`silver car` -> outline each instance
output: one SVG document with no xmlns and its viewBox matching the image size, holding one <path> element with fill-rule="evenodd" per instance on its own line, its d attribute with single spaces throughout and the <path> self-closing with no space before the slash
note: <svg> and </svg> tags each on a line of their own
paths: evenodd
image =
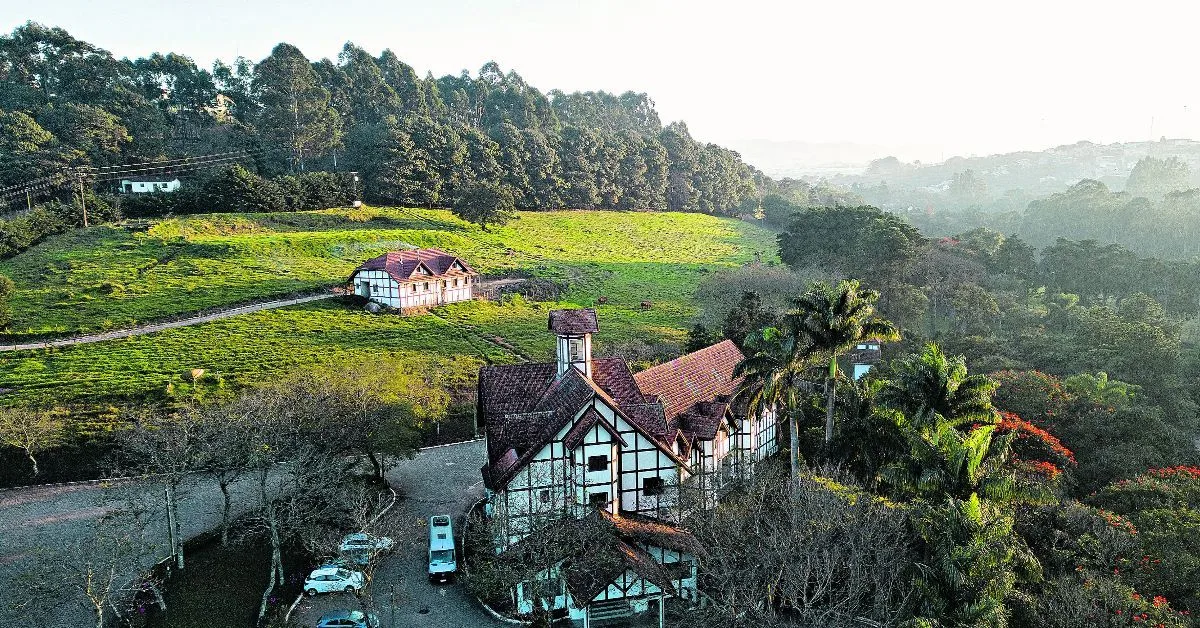
<svg viewBox="0 0 1200 628">
<path fill-rule="evenodd" d="M 323 567 L 312 571 L 306 579 L 303 589 L 307 595 L 313 596 L 318 593 L 337 592 L 343 592 L 351 593 L 361 591 L 365 584 L 365 578 L 362 572 L 335 567 Z"/>
</svg>

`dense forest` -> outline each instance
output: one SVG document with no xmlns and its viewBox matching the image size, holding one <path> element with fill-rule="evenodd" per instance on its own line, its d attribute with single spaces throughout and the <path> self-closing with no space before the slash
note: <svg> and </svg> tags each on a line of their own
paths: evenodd
<svg viewBox="0 0 1200 628">
<path fill-rule="evenodd" d="M 698 291 L 708 310 L 690 334 L 696 347 L 723 336 L 737 342 L 748 356 L 741 367 L 756 403 L 780 408 L 790 420 L 800 485 L 757 483 L 727 511 L 697 525 L 724 554 L 713 559 L 719 600 L 747 594 L 756 587 L 778 586 L 792 612 L 814 625 L 856 625 L 849 615 L 900 626 L 1190 626 L 1200 606 L 1200 552 L 1195 543 L 1200 499 L 1197 410 L 1200 405 L 1200 272 L 1195 263 L 1142 258 L 1122 247 L 1060 238 L 1039 251 L 1020 237 L 980 228 L 942 238 L 929 238 L 896 215 L 873 207 L 798 208 L 774 198 L 763 202 L 793 217 L 778 239 L 784 267 L 748 267 L 714 277 Z M 805 563 L 816 552 L 841 574 L 836 594 L 810 605 L 811 581 L 774 574 L 781 564 Z M 847 375 L 855 347 L 869 337 L 885 340 L 882 361 L 859 381 Z M 759 569 L 758 529 L 783 530 Z M 717 605 L 714 618 L 738 624 L 741 609 Z M 787 625 L 764 610 L 757 625 Z M 808 504 L 820 514 L 796 514 L 796 502 Z"/>
<path fill-rule="evenodd" d="M 348 42 L 336 59 L 311 60 L 285 42 L 256 64 L 244 58 L 205 69 L 186 56 L 170 52 L 123 60 L 58 28 L 29 23 L 0 38 L 0 184 L 12 209 L 51 197 L 68 202 L 80 192 L 75 175 L 101 192 L 115 188 L 113 173 L 137 173 L 136 165 L 165 160 L 176 166 L 145 171 L 196 179 L 231 161 L 230 154 L 250 170 L 267 177 L 323 170 L 361 173 L 366 199 L 421 206 L 443 206 L 464 183 L 487 183 L 508 187 L 518 209 L 585 208 L 692 211 L 728 215 L 754 212 L 762 192 L 781 190 L 729 149 L 695 140 L 682 121 L 665 125 L 645 93 L 542 93 L 515 73 L 488 62 L 474 75 L 423 77 L 388 49 L 376 56 Z M 796 180 L 781 191 L 799 201 L 812 188 Z"/>
</svg>

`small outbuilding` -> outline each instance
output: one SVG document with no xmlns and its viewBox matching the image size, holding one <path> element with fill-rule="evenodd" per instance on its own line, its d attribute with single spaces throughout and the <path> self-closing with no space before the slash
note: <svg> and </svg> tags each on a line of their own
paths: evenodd
<svg viewBox="0 0 1200 628">
<path fill-rule="evenodd" d="M 436 248 L 426 248 L 390 252 L 368 260 L 355 269 L 350 278 L 353 293 L 385 306 L 402 310 L 413 308 L 430 307 L 472 299 L 479 274 L 459 257 Z"/>
<path fill-rule="evenodd" d="M 179 189 L 181 185 L 179 178 L 163 176 L 143 176 L 139 177 L 131 177 L 122 179 L 120 189 L 122 193 L 141 193 L 164 192 L 173 192 Z"/>
</svg>

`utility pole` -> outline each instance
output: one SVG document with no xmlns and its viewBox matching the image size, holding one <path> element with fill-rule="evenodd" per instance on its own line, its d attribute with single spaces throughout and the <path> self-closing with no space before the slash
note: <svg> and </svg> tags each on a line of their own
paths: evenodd
<svg viewBox="0 0 1200 628">
<path fill-rule="evenodd" d="M 27 207 L 27 211 L 32 211 L 31 194 L 30 190 L 26 188 Z"/>
<path fill-rule="evenodd" d="M 85 198 L 84 193 L 84 175 L 81 169 L 77 174 L 80 192 L 80 198 L 83 215 L 83 225 L 85 228 L 89 226 L 89 224 Z"/>
</svg>

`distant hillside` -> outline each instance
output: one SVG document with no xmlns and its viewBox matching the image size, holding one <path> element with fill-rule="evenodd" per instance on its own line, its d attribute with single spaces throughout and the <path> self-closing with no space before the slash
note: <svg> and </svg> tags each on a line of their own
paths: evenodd
<svg viewBox="0 0 1200 628">
<path fill-rule="evenodd" d="M 871 202 L 895 209 L 911 206 L 950 209 L 981 205 L 1007 200 L 1000 209 L 1022 209 L 1029 200 L 1060 192 L 1084 179 L 1098 180 L 1113 190 L 1123 190 L 1130 173 L 1137 162 L 1147 156 L 1163 159 L 1175 158 L 1187 165 L 1192 172 L 1191 187 L 1200 185 L 1200 142 L 1184 139 L 1163 139 L 1159 141 L 1119 143 L 1102 145 L 1084 141 L 1040 151 L 1026 151 L 978 157 L 954 157 L 938 164 L 905 163 L 893 157 L 880 158 L 871 162 L 861 174 L 832 176 L 829 181 L 858 190 Z"/>
</svg>

